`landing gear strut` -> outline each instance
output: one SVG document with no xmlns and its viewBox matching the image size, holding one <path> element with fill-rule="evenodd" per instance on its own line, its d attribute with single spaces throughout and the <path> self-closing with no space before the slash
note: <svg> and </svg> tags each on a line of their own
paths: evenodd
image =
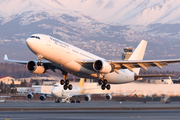
<svg viewBox="0 0 180 120">
<path fill-rule="evenodd" d="M 69 85 L 69 80 L 67 78 L 67 73 L 63 73 L 63 78 L 64 76 L 65 80 L 63 79 L 60 80 L 60 84 L 63 85 L 65 86 L 63 86 L 64 90 L 68 90 L 66 89 L 72 90 L 73 87 L 70 83 Z"/>
<path fill-rule="evenodd" d="M 98 82 L 99 85 L 101 85 L 101 89 L 104 90 L 105 90 L 106 87 L 108 91 L 109 90 L 110 90 L 111 87 L 110 84 L 108 84 L 106 79 L 103 80 L 99 79 Z"/>
<path fill-rule="evenodd" d="M 60 103 L 60 102 L 59 98 L 55 98 L 55 103 Z"/>
<path fill-rule="evenodd" d="M 43 57 L 43 55 L 39 54 L 37 54 L 37 58 L 39 61 L 38 63 L 37 61 L 37 66 L 42 66 L 43 64 L 41 61 Z"/>
</svg>

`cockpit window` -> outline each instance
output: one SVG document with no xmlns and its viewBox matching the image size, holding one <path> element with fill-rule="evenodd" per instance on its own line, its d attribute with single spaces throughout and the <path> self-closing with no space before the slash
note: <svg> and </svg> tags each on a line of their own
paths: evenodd
<svg viewBox="0 0 180 120">
<path fill-rule="evenodd" d="M 54 85 L 54 87 L 58 87 L 58 85 Z"/>
<path fill-rule="evenodd" d="M 29 38 L 33 38 L 40 39 L 40 37 L 36 36 L 32 36 Z"/>
</svg>

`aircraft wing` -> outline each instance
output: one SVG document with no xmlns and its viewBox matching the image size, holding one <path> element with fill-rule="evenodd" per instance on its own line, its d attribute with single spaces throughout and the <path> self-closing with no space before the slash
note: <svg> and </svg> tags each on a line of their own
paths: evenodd
<svg viewBox="0 0 180 120">
<path fill-rule="evenodd" d="M 180 59 L 168 59 L 166 60 L 135 60 L 119 61 L 115 61 L 115 60 L 113 61 L 109 60 L 105 61 L 108 62 L 110 64 L 114 67 L 114 71 L 117 72 L 119 72 L 116 70 L 124 69 L 128 69 L 133 72 L 133 68 L 142 68 L 147 71 L 148 71 L 147 67 L 155 67 L 155 66 L 159 68 L 160 69 L 162 69 L 162 66 L 168 66 L 168 64 L 175 63 L 179 63 L 180 61 Z M 82 64 L 83 64 L 84 66 L 88 64 L 92 64 L 97 60 L 76 60 L 77 63 Z"/>
<path fill-rule="evenodd" d="M 130 69 L 128 70 L 133 71 L 132 68 L 142 68 L 147 71 L 148 70 L 147 67 L 155 67 L 155 66 L 159 68 L 160 69 L 162 69 L 162 66 L 168 66 L 168 64 L 175 63 L 176 63 L 180 62 L 180 59 L 168 59 L 166 60 L 137 60 L 121 61 L 111 61 L 111 63 L 116 67 L 113 69 Z"/>
<path fill-rule="evenodd" d="M 21 61 L 13 60 L 9 60 L 7 55 L 5 53 L 4 60 L 5 61 L 12 62 L 22 64 L 26 64 L 30 61 Z"/>
<path fill-rule="evenodd" d="M 40 94 L 52 96 L 52 94 L 50 93 L 46 93 L 38 92 L 26 91 L 19 91 L 17 92 L 23 93 L 27 93 L 36 94 Z"/>
<path fill-rule="evenodd" d="M 49 61 L 42 61 L 43 64 L 46 70 L 50 69 L 54 72 L 56 72 L 55 69 L 60 69 L 58 70 L 64 71 L 63 68 L 55 66 L 54 64 L 53 66 L 53 63 Z M 29 61 L 24 61 L 12 60 L 8 59 L 8 57 L 5 53 L 4 60 L 5 61 L 11 62 L 15 63 L 22 64 L 26 65 Z"/>
<path fill-rule="evenodd" d="M 12 96 L 0 96 L 0 98 L 5 98 L 10 97 Z"/>
</svg>

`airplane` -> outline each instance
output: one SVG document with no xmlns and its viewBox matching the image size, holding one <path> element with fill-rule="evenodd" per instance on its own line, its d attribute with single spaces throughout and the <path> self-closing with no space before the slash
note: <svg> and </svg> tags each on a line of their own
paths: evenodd
<svg viewBox="0 0 180 120">
<path fill-rule="evenodd" d="M 103 58 L 88 52 L 69 44 L 62 41 L 51 36 L 43 34 L 34 34 L 27 38 L 26 43 L 28 47 L 37 57 L 38 61 L 25 61 L 9 60 L 5 53 L 4 60 L 6 61 L 18 63 L 26 65 L 28 70 L 33 73 L 37 74 L 41 74 L 46 73 L 49 68 L 56 73 L 56 69 L 62 71 L 63 78 L 60 82 L 61 85 L 63 85 L 64 90 L 72 90 L 73 86 L 69 82 L 68 77 L 68 73 L 72 74 L 76 76 L 84 78 L 97 79 L 100 86 L 103 91 L 105 89 L 110 90 L 111 87 L 110 84 L 120 84 L 132 82 L 141 79 L 145 77 L 156 77 L 173 76 L 171 75 L 139 75 L 140 68 L 143 68 L 144 70 L 148 70 L 147 67 L 157 67 L 162 70 L 162 66 L 169 66 L 167 64 L 180 62 L 180 59 L 155 60 L 143 60 L 144 55 L 147 43 L 147 41 L 143 40 L 140 43 L 128 60 L 107 60 Z M 40 61 L 43 59 L 48 61 Z"/>
<path fill-rule="evenodd" d="M 52 96 L 56 98 L 55 101 L 55 103 L 60 103 L 60 101 L 63 103 L 80 103 L 79 97 L 86 96 L 83 98 L 87 101 L 90 101 L 91 99 L 91 95 L 103 95 L 101 94 L 105 95 L 105 96 L 107 100 L 111 100 L 112 99 L 112 95 L 115 94 L 119 94 L 117 93 L 96 93 L 98 94 L 94 93 L 92 94 L 84 93 L 85 90 L 89 90 L 84 88 L 84 78 L 81 78 L 78 86 L 75 86 L 71 89 L 73 90 L 64 90 L 61 84 L 59 83 L 60 84 L 55 84 L 52 89 L 51 92 L 51 93 L 32 92 L 28 91 L 17 91 L 23 93 L 28 93 L 27 97 L 28 99 L 32 99 L 33 98 L 33 94 L 43 94 L 39 97 L 41 101 L 44 101 L 45 100 L 47 95 L 50 96 Z M 98 89 L 96 88 L 88 88 L 91 89 Z"/>
</svg>

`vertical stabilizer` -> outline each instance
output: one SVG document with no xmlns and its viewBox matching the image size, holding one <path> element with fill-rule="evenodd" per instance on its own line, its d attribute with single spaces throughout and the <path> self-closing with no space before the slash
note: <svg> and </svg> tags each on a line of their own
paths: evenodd
<svg viewBox="0 0 180 120">
<path fill-rule="evenodd" d="M 147 45 L 147 41 L 143 40 L 142 40 L 135 50 L 131 56 L 128 60 L 143 60 L 144 54 L 145 54 L 145 50 Z M 139 74 L 140 68 L 134 68 L 133 71 L 137 74 Z"/>
<path fill-rule="evenodd" d="M 81 78 L 79 83 L 79 87 L 84 87 L 84 80 L 86 79 L 82 78 Z"/>
</svg>

